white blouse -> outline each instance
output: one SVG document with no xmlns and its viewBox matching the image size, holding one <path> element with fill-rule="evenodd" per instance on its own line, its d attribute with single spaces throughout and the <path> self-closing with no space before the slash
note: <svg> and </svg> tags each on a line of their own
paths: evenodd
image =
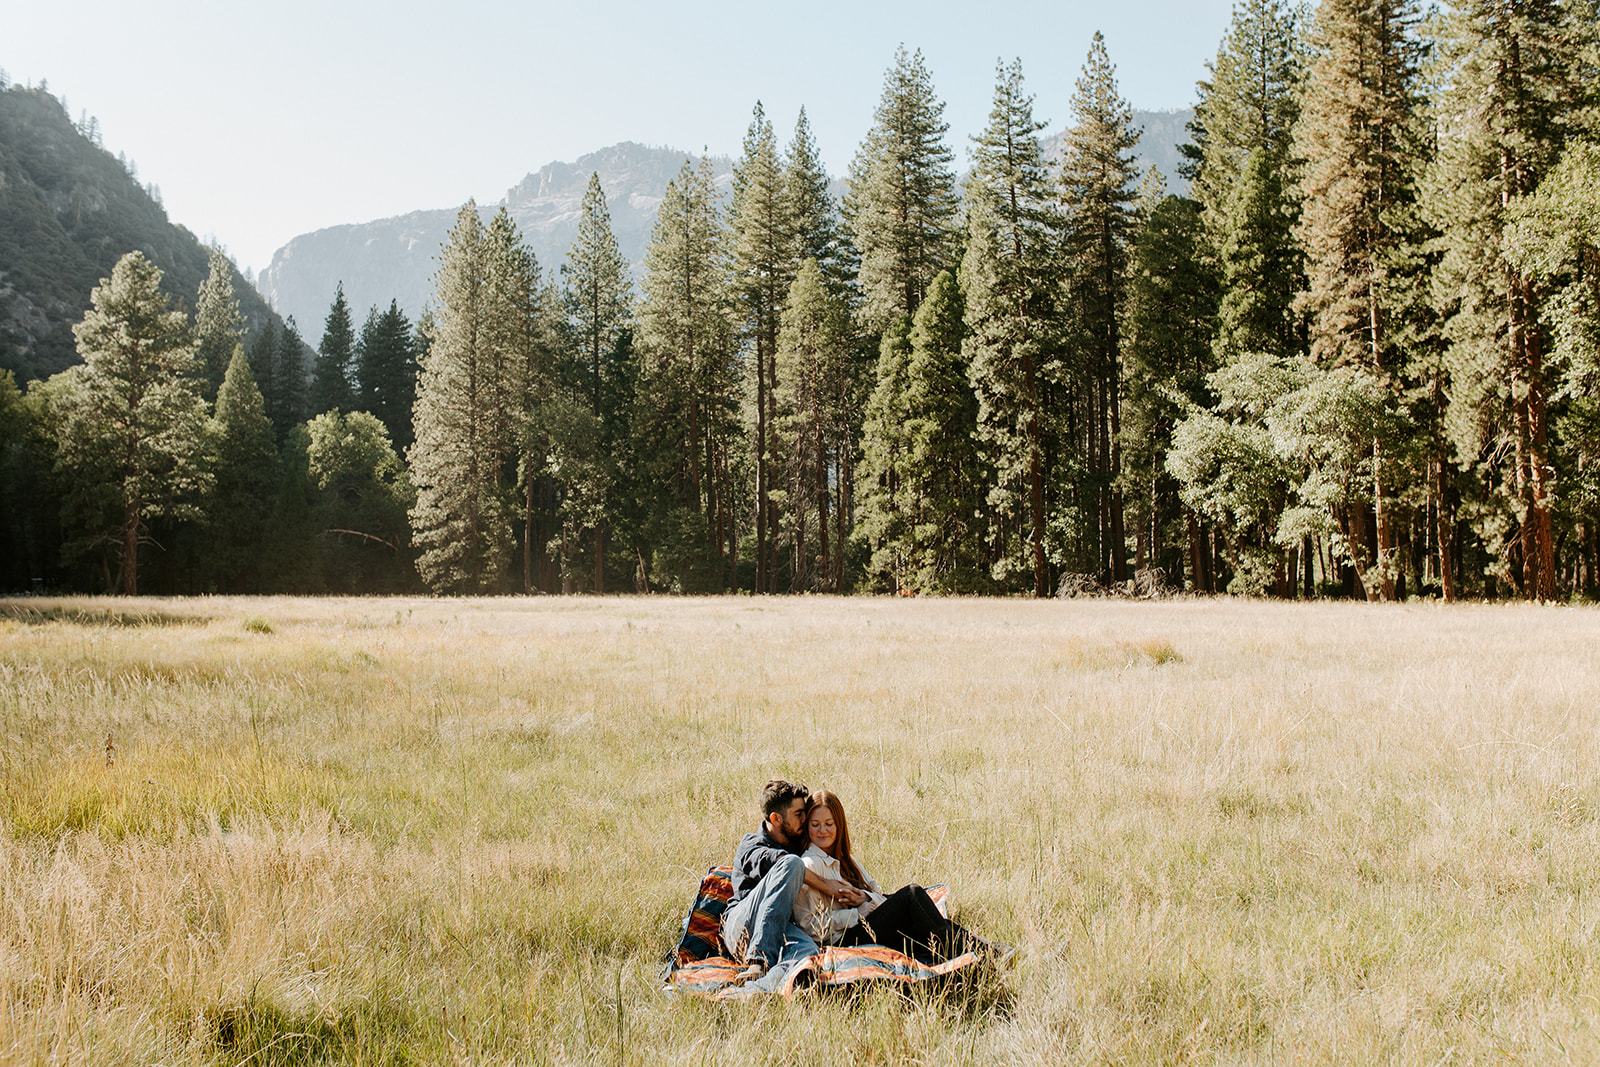
<svg viewBox="0 0 1600 1067">
<path fill-rule="evenodd" d="M 838 907 L 828 895 L 803 883 L 796 897 L 794 905 L 794 919 L 820 946 L 837 944 L 843 933 L 855 925 L 886 899 L 871 877 L 861 872 L 869 890 L 869 899 L 858 907 Z M 828 879 L 843 881 L 840 862 L 812 844 L 801 857 L 808 870 Z"/>
</svg>

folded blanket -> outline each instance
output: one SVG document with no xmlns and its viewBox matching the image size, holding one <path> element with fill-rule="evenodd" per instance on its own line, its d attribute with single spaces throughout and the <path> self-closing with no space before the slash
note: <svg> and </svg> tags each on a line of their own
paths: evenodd
<svg viewBox="0 0 1600 1067">
<path fill-rule="evenodd" d="M 731 867 L 717 867 L 708 872 L 702 882 L 669 965 L 667 990 L 716 999 L 730 993 L 730 982 L 744 967 L 729 956 L 720 939 L 720 919 L 732 895 Z M 974 952 L 943 962 L 927 962 L 883 946 L 871 945 L 851 948 L 831 947 L 807 959 L 787 975 L 778 992 L 787 997 L 809 985 L 836 986 L 873 979 L 886 979 L 906 983 L 918 983 L 953 973 L 980 962 Z M 926 887 L 929 894 L 943 914 L 948 890 L 943 885 Z"/>
</svg>

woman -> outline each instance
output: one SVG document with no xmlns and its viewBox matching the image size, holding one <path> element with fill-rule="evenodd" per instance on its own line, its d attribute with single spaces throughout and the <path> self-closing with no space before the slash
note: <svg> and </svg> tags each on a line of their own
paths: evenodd
<svg viewBox="0 0 1600 1067">
<path fill-rule="evenodd" d="M 856 906 L 842 906 L 835 898 L 807 883 L 801 888 L 794 905 L 795 920 L 822 946 L 884 945 L 912 955 L 952 958 L 969 951 L 987 952 L 989 945 L 945 917 L 920 885 L 908 885 L 887 897 L 852 857 L 845 809 L 836 795 L 824 789 L 810 794 L 805 821 L 810 844 L 802 857 L 808 871 L 833 882 L 846 884 L 866 894 L 866 899 Z"/>
</svg>

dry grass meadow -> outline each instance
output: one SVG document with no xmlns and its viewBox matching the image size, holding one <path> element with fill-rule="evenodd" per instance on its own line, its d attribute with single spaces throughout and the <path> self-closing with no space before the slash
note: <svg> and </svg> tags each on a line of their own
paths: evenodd
<svg viewBox="0 0 1600 1067">
<path fill-rule="evenodd" d="M 20 600 L 0 602 L 0 1064 L 581 1063 L 1556 1063 L 1600 1060 L 1600 611 L 1568 608 L 1340 604 L 711 599 L 285 600 Z M 958 918 L 1021 949 L 1008 973 L 924 996 L 883 989 L 723 1006 L 663 996 L 657 974 L 703 870 L 729 859 L 761 783 L 775 774 L 838 790 L 850 805 L 858 855 L 883 883 L 947 881 Z"/>
</svg>

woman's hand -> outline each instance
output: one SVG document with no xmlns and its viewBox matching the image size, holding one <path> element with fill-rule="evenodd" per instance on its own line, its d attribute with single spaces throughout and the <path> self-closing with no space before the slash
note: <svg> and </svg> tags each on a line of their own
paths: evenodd
<svg viewBox="0 0 1600 1067">
<path fill-rule="evenodd" d="M 866 901 L 869 897 L 865 892 L 842 880 L 829 880 L 826 890 L 839 905 L 846 907 L 855 907 Z"/>
</svg>

